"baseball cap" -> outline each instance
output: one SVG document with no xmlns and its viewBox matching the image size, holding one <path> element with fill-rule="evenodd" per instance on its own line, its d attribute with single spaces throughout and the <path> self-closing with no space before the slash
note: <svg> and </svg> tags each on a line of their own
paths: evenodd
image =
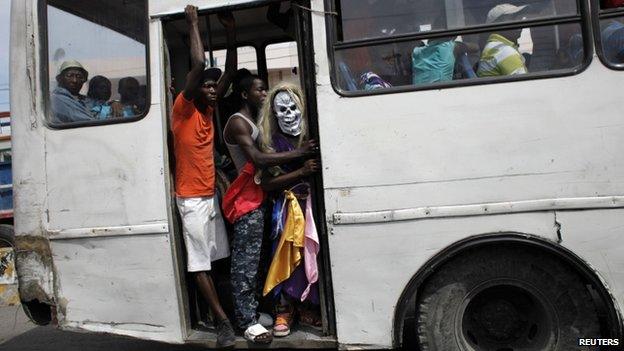
<svg viewBox="0 0 624 351">
<path fill-rule="evenodd" d="M 205 69 L 203 73 L 203 81 L 208 80 L 213 80 L 216 82 L 218 81 L 222 74 L 222 73 L 221 69 L 215 67 L 212 67 Z"/>
<path fill-rule="evenodd" d="M 88 75 L 87 71 L 78 61 L 74 60 L 67 60 L 62 63 L 59 67 L 58 74 L 60 74 L 67 69 L 72 68 L 76 68 L 81 70 L 86 74 L 84 75 Z"/>
<path fill-rule="evenodd" d="M 501 17 L 506 16 L 513 15 L 517 14 L 529 6 L 527 5 L 517 6 L 506 3 L 504 4 L 500 4 L 496 6 L 489 11 L 487 15 L 486 22 L 488 24 L 497 22 Z"/>
</svg>

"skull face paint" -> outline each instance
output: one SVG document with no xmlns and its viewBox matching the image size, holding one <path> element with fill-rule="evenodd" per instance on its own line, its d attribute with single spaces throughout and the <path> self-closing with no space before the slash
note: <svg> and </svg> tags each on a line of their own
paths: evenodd
<svg viewBox="0 0 624 351">
<path fill-rule="evenodd" d="M 282 91 L 275 96 L 273 103 L 273 108 L 280 128 L 283 133 L 293 136 L 299 136 L 302 131 L 302 113 L 290 93 Z"/>
</svg>

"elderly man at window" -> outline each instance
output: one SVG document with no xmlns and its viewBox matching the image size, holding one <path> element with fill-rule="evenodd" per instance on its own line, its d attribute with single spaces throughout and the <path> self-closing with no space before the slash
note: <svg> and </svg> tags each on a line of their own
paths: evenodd
<svg viewBox="0 0 624 351">
<path fill-rule="evenodd" d="M 88 77 L 88 73 L 78 61 L 70 60 L 62 63 L 59 69 L 59 73 L 56 78 L 58 87 L 51 93 L 52 123 L 66 123 L 82 121 L 89 121 L 95 118 L 89 111 L 86 104 L 86 97 L 79 93 Z"/>
</svg>

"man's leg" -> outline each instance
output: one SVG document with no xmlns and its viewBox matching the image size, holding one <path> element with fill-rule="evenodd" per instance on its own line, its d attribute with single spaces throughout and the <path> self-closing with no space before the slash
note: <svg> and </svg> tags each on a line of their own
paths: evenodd
<svg viewBox="0 0 624 351">
<path fill-rule="evenodd" d="M 177 202 L 182 221 L 184 240 L 187 253 L 187 270 L 191 272 L 203 297 L 207 301 L 214 316 L 217 333 L 217 343 L 219 347 L 229 347 L 235 345 L 235 336 L 231 325 L 221 306 L 213 281 L 210 275 L 212 258 L 219 258 L 212 256 L 216 246 L 215 239 L 215 224 L 211 220 L 211 215 L 213 211 L 213 200 L 208 198 L 177 198 Z"/>
<path fill-rule="evenodd" d="M 232 242 L 231 265 L 231 276 L 236 320 L 239 328 L 244 329 L 252 325 L 257 323 L 256 315 L 258 304 L 256 297 L 258 269 L 264 226 L 264 215 L 262 207 L 247 214 L 239 219 L 234 225 L 234 234 Z"/>
<path fill-rule="evenodd" d="M 210 272 L 194 272 L 193 275 L 196 283 L 201 293 L 204 298 L 208 303 L 211 310 L 214 315 L 217 323 L 226 319 L 227 319 L 227 315 L 224 312 L 220 303 L 217 292 L 212 279 Z"/>
</svg>

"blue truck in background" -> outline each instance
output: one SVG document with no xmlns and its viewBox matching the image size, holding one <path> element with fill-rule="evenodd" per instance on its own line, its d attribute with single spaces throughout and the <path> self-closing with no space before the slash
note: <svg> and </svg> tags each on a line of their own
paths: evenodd
<svg viewBox="0 0 624 351">
<path fill-rule="evenodd" d="M 10 120 L 10 112 L 0 112 L 0 224 L 13 224 L 13 202 L 12 179 L 11 156 L 11 143 Z"/>
</svg>

